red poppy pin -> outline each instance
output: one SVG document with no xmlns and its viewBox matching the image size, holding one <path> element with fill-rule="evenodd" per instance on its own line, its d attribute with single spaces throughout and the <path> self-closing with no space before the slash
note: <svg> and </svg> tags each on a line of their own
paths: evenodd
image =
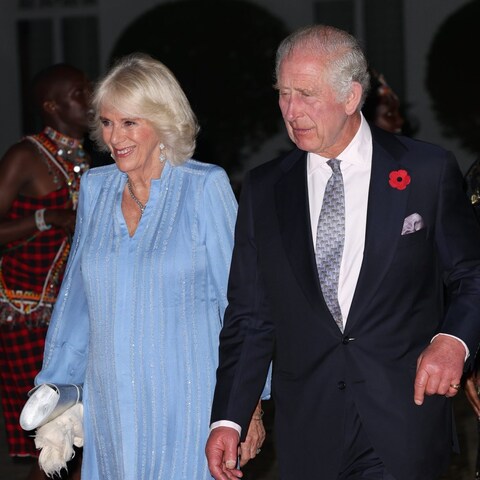
<svg viewBox="0 0 480 480">
<path fill-rule="evenodd" d="M 404 190 L 411 182 L 411 178 L 406 170 L 401 169 L 399 170 L 390 172 L 389 177 L 389 182 L 390 186 L 396 189 L 400 190 Z"/>
</svg>

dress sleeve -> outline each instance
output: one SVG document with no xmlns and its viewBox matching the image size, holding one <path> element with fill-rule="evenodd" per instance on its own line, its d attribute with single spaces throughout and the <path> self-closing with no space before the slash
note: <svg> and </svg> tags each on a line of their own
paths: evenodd
<svg viewBox="0 0 480 480">
<path fill-rule="evenodd" d="M 89 171 L 82 175 L 75 231 L 63 281 L 54 307 L 47 334 L 42 369 L 35 379 L 35 385 L 46 383 L 68 384 L 73 383 L 82 384 L 84 380 L 87 355 L 89 328 L 89 321 L 87 303 L 80 266 L 81 253 L 87 235 L 88 225 L 93 202 L 89 193 Z"/>
<path fill-rule="evenodd" d="M 222 322 L 227 302 L 227 285 L 233 247 L 233 240 L 237 209 L 237 203 L 228 178 L 224 170 L 215 166 L 206 177 L 204 192 L 205 197 L 206 239 L 206 251 L 210 281 L 213 288 L 215 297 L 219 306 L 219 315 Z"/>
</svg>

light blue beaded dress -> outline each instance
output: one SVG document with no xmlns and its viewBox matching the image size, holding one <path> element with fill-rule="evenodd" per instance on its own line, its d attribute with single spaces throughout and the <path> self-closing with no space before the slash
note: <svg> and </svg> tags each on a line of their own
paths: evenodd
<svg viewBox="0 0 480 480">
<path fill-rule="evenodd" d="M 219 167 L 190 160 L 183 165 L 174 167 L 166 163 L 160 179 L 153 181 L 145 211 L 134 235 L 130 238 L 121 209 L 121 200 L 127 177 L 113 165 L 92 169 L 82 177 L 77 225 L 65 276 L 48 332 L 43 368 L 34 382 L 84 383 L 84 418 L 85 440 L 82 477 L 89 480 L 194 480 L 209 479 L 204 450 L 209 428 L 210 407 L 215 383 L 218 337 L 226 304 L 226 292 L 237 206 L 226 173 Z"/>
</svg>

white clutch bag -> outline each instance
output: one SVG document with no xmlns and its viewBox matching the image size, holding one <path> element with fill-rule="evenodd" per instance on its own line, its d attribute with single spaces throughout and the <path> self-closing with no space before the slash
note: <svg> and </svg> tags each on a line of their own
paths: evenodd
<svg viewBox="0 0 480 480">
<path fill-rule="evenodd" d="M 33 430 L 45 424 L 54 419 L 76 404 L 81 402 L 83 390 L 81 385 L 72 384 L 64 385 L 49 384 L 45 383 L 36 387 L 29 392 L 29 398 L 22 410 L 19 423 L 23 429 L 28 431 Z"/>
</svg>

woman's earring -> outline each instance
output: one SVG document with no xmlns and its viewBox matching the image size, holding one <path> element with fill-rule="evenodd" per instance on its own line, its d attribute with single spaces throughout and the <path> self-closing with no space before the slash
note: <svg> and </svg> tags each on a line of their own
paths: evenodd
<svg viewBox="0 0 480 480">
<path fill-rule="evenodd" d="M 162 151 L 165 149 L 165 145 L 162 143 L 160 143 L 159 146 L 160 150 L 160 154 L 159 158 L 162 163 L 165 162 L 166 158 L 166 156 L 164 152 Z"/>
</svg>

